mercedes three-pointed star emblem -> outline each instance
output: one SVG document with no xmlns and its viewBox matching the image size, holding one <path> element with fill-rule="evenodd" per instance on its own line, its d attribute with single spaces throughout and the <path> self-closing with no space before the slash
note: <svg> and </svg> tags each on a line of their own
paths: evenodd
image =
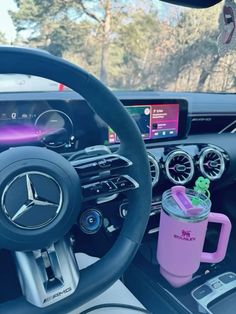
<svg viewBox="0 0 236 314">
<path fill-rule="evenodd" d="M 29 229 L 35 229 L 46 225 L 52 221 L 57 216 L 60 211 L 62 204 L 62 192 L 60 187 L 58 183 L 55 179 L 50 176 L 43 173 L 37 172 L 28 172 L 20 175 L 13 179 L 6 187 L 3 192 L 2 199 L 2 207 L 9 220 L 17 226 Z M 44 195 L 39 195 L 36 187 L 31 178 L 33 176 L 37 178 L 43 178 L 44 185 L 48 185 L 48 190 L 46 187 L 46 193 L 44 192 Z M 14 188 L 18 187 L 23 189 L 27 191 L 26 201 L 20 204 L 17 199 L 14 200 L 15 195 L 13 195 Z M 58 194 L 48 198 L 45 194 L 50 195 L 50 193 Z M 26 190 L 23 186 L 22 181 L 26 186 Z M 20 186 L 18 180 L 22 180 Z M 41 209 L 45 207 L 46 212 Z"/>
<path fill-rule="evenodd" d="M 27 211 L 31 209 L 33 205 L 48 206 L 53 206 L 58 207 L 59 205 L 59 203 L 55 203 L 51 202 L 39 197 L 30 179 L 29 174 L 26 174 L 26 181 L 27 187 L 28 199 L 15 214 L 12 218 L 12 221 L 15 221 Z"/>
</svg>

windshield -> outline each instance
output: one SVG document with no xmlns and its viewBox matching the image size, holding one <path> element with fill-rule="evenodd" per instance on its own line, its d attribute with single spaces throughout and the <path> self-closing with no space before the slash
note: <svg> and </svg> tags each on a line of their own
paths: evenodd
<svg viewBox="0 0 236 314">
<path fill-rule="evenodd" d="M 218 56 L 217 41 L 219 34 L 218 18 L 222 8 L 222 3 L 211 8 L 203 10 L 183 8 L 153 0 L 128 0 L 124 1 L 110 0 L 52 0 L 48 1 L 28 0 L 5 0 L 1 2 L 0 25 L 0 42 L 6 44 L 20 45 L 34 47 L 46 50 L 55 55 L 60 56 L 84 68 L 93 74 L 114 90 L 149 90 L 179 92 L 218 92 L 229 93 L 236 92 L 236 60 L 234 52 L 222 57 Z M 20 76 L 14 77 L 5 75 L 0 78 L 0 91 L 13 90 L 59 90 L 64 88 L 51 82 L 36 79 L 29 76 Z"/>
</svg>

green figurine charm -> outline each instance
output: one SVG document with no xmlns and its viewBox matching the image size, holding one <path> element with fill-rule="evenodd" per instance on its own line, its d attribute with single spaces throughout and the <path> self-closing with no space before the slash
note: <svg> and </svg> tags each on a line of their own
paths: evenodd
<svg viewBox="0 0 236 314">
<path fill-rule="evenodd" d="M 205 195 L 209 198 L 210 198 L 210 194 L 211 195 L 209 191 L 210 184 L 210 180 L 201 176 L 195 181 L 194 191 L 200 194 L 201 193 Z M 192 204 L 196 206 L 200 204 L 200 201 L 198 197 L 196 196 L 192 198 Z"/>
</svg>

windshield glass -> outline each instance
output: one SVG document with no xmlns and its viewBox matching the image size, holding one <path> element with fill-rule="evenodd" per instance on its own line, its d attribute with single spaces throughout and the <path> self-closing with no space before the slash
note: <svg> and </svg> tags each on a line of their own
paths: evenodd
<svg viewBox="0 0 236 314">
<path fill-rule="evenodd" d="M 236 92 L 236 60 L 234 52 L 222 57 L 218 56 L 217 41 L 219 34 L 218 18 L 222 8 L 222 3 L 211 8 L 203 10 L 191 9 L 179 7 L 154 0 L 128 0 L 124 1 L 110 0 L 52 0 L 48 1 L 28 0 L 5 0 L 1 3 L 0 24 L 0 42 L 6 44 L 20 45 L 39 48 L 66 59 L 81 66 L 93 74 L 114 90 L 141 90 L 199 92 L 218 92 L 229 93 Z M 0 78 L 0 91 L 25 90 L 59 90 L 64 89 L 60 85 L 28 76 L 19 76 L 14 77 L 5 75 Z"/>
</svg>

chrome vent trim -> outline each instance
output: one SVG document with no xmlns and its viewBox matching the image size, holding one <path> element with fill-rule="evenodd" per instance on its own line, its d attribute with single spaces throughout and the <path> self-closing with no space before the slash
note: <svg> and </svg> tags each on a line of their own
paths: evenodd
<svg viewBox="0 0 236 314">
<path fill-rule="evenodd" d="M 177 184 L 183 185 L 187 183 L 193 178 L 194 172 L 194 165 L 193 160 L 189 154 L 181 150 L 175 150 L 168 155 L 166 160 L 165 165 L 166 174 L 168 178 L 172 183 Z"/>
<path fill-rule="evenodd" d="M 223 155 L 220 151 L 215 148 L 207 148 L 202 151 L 202 152 L 199 159 L 199 165 L 202 175 L 213 181 L 221 178 L 225 170 L 225 161 Z"/>
<path fill-rule="evenodd" d="M 152 154 L 148 153 L 148 157 L 150 166 L 150 170 L 152 182 L 152 185 L 153 187 L 158 183 L 160 175 L 160 170 L 158 162 Z"/>
</svg>

